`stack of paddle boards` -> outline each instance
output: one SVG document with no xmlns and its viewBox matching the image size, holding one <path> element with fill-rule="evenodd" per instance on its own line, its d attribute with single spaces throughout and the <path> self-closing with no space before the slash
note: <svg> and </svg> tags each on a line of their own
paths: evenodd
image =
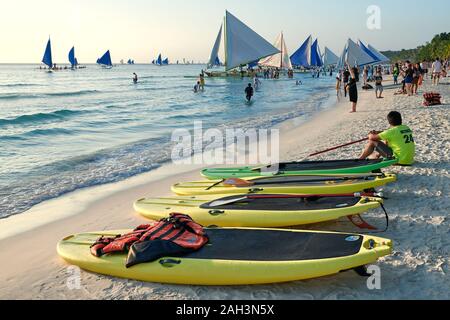
<svg viewBox="0 0 450 320">
<path fill-rule="evenodd" d="M 131 232 L 127 230 L 87 233 L 68 236 L 58 244 L 57 250 L 60 256 L 68 262 L 89 271 L 107 275 L 143 281 L 177 284 L 198 285 L 245 285 L 275 283 L 302 280 L 326 276 L 349 270 L 355 270 L 364 276 L 364 266 L 373 263 L 392 252 L 392 240 L 366 235 L 329 232 L 275 229 L 335 220 L 345 217 L 358 215 L 381 206 L 383 202 L 380 194 L 376 193 L 377 188 L 396 181 L 396 175 L 382 173 L 381 169 L 394 164 L 394 160 L 350 160 L 344 161 L 283 163 L 278 165 L 227 169 L 207 169 L 202 171 L 202 175 L 213 180 L 179 183 L 171 187 L 176 196 L 163 198 L 141 199 L 134 203 L 135 210 L 148 220 L 159 220 L 169 217 L 173 212 L 186 214 L 205 227 L 210 240 L 208 244 L 197 252 L 180 257 L 167 257 L 154 262 L 141 264 L 130 268 L 125 268 L 126 254 L 113 254 L 100 257 L 91 256 L 90 247 L 100 236 L 114 236 Z"/>
</svg>

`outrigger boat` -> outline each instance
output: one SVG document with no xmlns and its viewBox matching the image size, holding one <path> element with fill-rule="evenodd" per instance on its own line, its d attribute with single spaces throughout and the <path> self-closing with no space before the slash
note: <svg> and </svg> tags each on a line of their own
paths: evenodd
<svg viewBox="0 0 450 320">
<path fill-rule="evenodd" d="M 104 69 L 105 68 L 109 69 L 113 67 L 113 66 L 112 62 L 111 57 L 109 49 L 102 57 L 97 60 L 97 64 L 101 65 Z"/>
<path fill-rule="evenodd" d="M 251 75 L 254 73 L 249 66 L 256 63 L 260 60 L 280 53 L 280 51 L 254 31 L 226 10 L 226 14 L 223 26 L 221 26 L 212 51 L 208 65 L 208 69 L 204 72 L 210 77 L 245 76 Z M 223 46 L 225 57 L 223 64 L 219 61 L 219 51 L 221 47 L 223 37 Z"/>
</svg>

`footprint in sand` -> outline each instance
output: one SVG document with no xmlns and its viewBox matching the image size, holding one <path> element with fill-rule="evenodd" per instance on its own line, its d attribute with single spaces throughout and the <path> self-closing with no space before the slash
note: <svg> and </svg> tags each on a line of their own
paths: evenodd
<svg viewBox="0 0 450 320">
<path fill-rule="evenodd" d="M 254 292 L 251 295 L 252 298 L 256 300 L 265 300 L 274 299 L 275 297 L 270 291 L 266 290 L 262 290 Z"/>
</svg>

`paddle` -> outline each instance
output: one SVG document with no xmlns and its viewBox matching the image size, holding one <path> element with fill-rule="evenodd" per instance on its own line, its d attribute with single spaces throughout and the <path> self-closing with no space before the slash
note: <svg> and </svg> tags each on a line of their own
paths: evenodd
<svg viewBox="0 0 450 320">
<path fill-rule="evenodd" d="M 278 181 L 274 182 L 272 181 L 268 181 L 258 182 L 258 180 L 253 181 L 249 181 L 237 178 L 230 178 L 215 184 L 212 186 L 214 187 L 221 183 L 228 187 L 251 187 L 257 185 L 270 185 L 277 184 L 300 183 L 310 183 L 317 182 L 338 181 L 361 180 L 374 177 L 380 177 L 384 174 L 377 174 L 375 175 L 348 176 L 344 177 L 332 177 L 320 179 L 300 180 L 294 180 Z"/>
<path fill-rule="evenodd" d="M 297 161 L 298 162 L 303 162 L 309 158 L 336 150 L 349 146 L 367 141 L 369 140 L 368 138 L 364 138 L 357 141 L 352 142 L 341 145 L 322 151 L 317 152 L 309 155 L 306 157 L 302 159 Z M 255 171 L 256 171 L 260 170 L 264 168 L 268 168 L 273 165 L 265 165 L 267 166 L 262 166 L 253 168 L 250 170 Z"/>
<path fill-rule="evenodd" d="M 321 197 L 376 197 L 383 198 L 383 193 L 354 193 L 352 194 L 344 194 L 326 195 L 322 194 L 310 195 L 248 195 L 238 198 L 231 199 L 225 200 L 219 200 L 211 202 L 209 206 L 212 207 L 218 207 L 227 205 L 232 204 L 246 200 L 269 199 L 304 199 Z"/>
<path fill-rule="evenodd" d="M 312 157 L 326 153 L 343 148 L 349 146 L 364 142 L 369 140 L 369 138 L 365 138 L 357 141 L 351 142 L 341 145 L 335 147 L 322 151 L 317 152 L 309 155 L 305 158 L 299 161 L 300 162 L 302 162 L 311 157 Z"/>
</svg>

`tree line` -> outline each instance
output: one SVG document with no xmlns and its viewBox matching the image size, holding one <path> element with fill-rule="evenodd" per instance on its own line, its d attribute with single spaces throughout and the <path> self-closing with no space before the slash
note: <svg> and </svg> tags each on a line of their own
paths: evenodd
<svg viewBox="0 0 450 320">
<path fill-rule="evenodd" d="M 389 51 L 381 52 L 385 55 L 393 61 L 392 62 L 409 60 L 413 62 L 432 61 L 438 57 L 445 60 L 450 58 L 450 33 L 442 33 L 437 35 L 429 42 L 424 45 L 420 46 L 415 49 L 404 49 L 400 51 Z"/>
</svg>

